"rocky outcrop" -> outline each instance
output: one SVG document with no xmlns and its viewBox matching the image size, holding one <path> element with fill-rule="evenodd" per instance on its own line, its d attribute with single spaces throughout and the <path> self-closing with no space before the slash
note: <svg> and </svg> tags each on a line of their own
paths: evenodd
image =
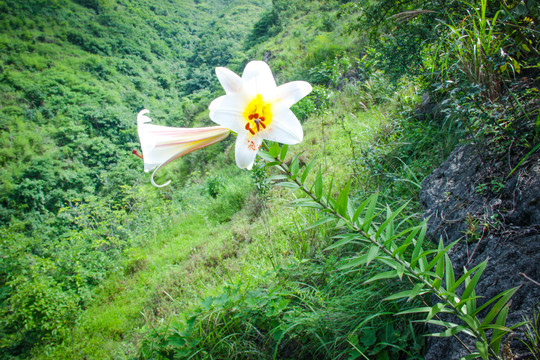
<svg viewBox="0 0 540 360">
<path fill-rule="evenodd" d="M 477 295 L 490 299 L 502 291 L 516 286 L 520 287 L 513 298 L 507 323 L 514 324 L 533 316 L 533 308 L 537 312 L 540 305 L 540 224 L 540 156 L 536 155 L 529 157 L 525 164 L 508 177 L 511 167 L 503 162 L 489 159 L 484 150 L 471 145 L 457 147 L 443 164 L 423 181 L 420 200 L 425 209 L 424 215 L 428 219 L 428 235 L 432 241 L 437 242 L 442 238 L 445 246 L 456 240 L 461 239 L 452 249 L 449 254 L 455 269 L 471 268 L 485 259 L 489 259 L 488 265 L 476 289 Z M 454 338 L 430 338 L 425 360 L 457 360 L 466 353 Z M 516 353 L 525 352 L 520 347 L 519 330 L 509 347 Z"/>
</svg>

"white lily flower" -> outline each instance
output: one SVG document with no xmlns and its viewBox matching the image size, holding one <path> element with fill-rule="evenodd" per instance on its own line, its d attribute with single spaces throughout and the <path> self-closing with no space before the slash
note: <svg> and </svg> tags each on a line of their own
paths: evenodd
<svg viewBox="0 0 540 360">
<path fill-rule="evenodd" d="M 241 168 L 251 169 L 260 146 L 264 139 L 290 145 L 302 142 L 303 136 L 302 126 L 290 108 L 295 103 L 311 92 L 312 88 L 310 84 L 304 81 L 293 81 L 277 87 L 269 66 L 264 61 L 252 61 L 247 64 L 241 77 L 230 70 L 222 67 L 216 68 L 216 75 L 227 94 L 214 100 L 209 106 L 210 112 L 209 116 L 216 123 L 237 133 L 235 152 L 236 163 Z"/>
<path fill-rule="evenodd" d="M 154 186 L 161 187 L 169 184 L 170 180 L 162 185 L 157 185 L 154 181 L 154 175 L 157 170 L 166 164 L 177 158 L 193 151 L 215 143 L 225 138 L 230 133 L 230 129 L 221 126 L 201 128 L 182 128 L 163 126 L 148 124 L 151 120 L 146 114 L 150 111 L 145 109 L 138 113 L 137 118 L 138 133 L 142 149 L 144 164 L 144 172 L 154 170 L 151 177 L 151 181 Z"/>
</svg>

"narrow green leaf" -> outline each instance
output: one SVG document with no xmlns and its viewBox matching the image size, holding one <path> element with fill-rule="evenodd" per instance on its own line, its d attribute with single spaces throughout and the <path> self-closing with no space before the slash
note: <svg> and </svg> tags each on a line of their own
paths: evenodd
<svg viewBox="0 0 540 360">
<path fill-rule="evenodd" d="M 453 266 L 449 257 L 448 254 L 445 254 L 445 268 L 446 272 L 445 273 L 445 277 L 446 287 L 447 289 L 453 286 L 455 282 L 454 272 L 453 270 Z"/>
<path fill-rule="evenodd" d="M 317 177 L 316 177 L 314 185 L 315 195 L 318 201 L 319 200 L 320 200 L 322 196 L 323 192 L 323 183 L 321 171 L 319 170 Z"/>
<path fill-rule="evenodd" d="M 437 337 L 448 337 L 453 336 L 461 332 L 463 332 L 471 334 L 471 333 L 465 325 L 455 325 L 454 323 L 455 326 L 448 328 L 444 331 L 439 333 L 428 334 L 428 336 Z M 432 320 L 428 322 L 430 323 L 434 323 L 436 321 Z"/>
<path fill-rule="evenodd" d="M 475 310 L 471 315 L 475 316 L 479 313 L 485 308 L 495 301 L 500 298 L 500 304 L 493 306 L 498 309 L 495 310 L 495 315 L 490 314 L 491 312 L 484 318 L 487 319 L 487 323 L 491 322 L 491 320 L 495 317 L 497 312 L 506 304 L 513 295 L 520 287 L 515 287 L 510 289 L 509 289 L 502 292 L 497 295 Z"/>
<path fill-rule="evenodd" d="M 281 161 L 284 161 L 287 155 L 288 149 L 288 145 L 284 144 L 281 149 L 280 158 Z"/>
<path fill-rule="evenodd" d="M 298 158 L 299 154 L 297 154 L 293 159 L 290 166 L 291 179 L 294 180 L 295 180 L 299 171 L 299 162 Z"/>
<path fill-rule="evenodd" d="M 358 240 L 361 238 L 355 233 L 351 234 L 348 234 L 345 236 L 340 240 L 332 244 L 324 249 L 325 251 L 340 247 L 352 242 L 356 240 Z"/>
<path fill-rule="evenodd" d="M 396 216 L 398 216 L 409 203 L 410 202 L 407 202 L 395 211 L 390 213 L 386 220 L 382 223 L 377 232 L 375 236 L 376 240 L 380 235 L 389 224 L 394 220 Z"/>
<path fill-rule="evenodd" d="M 347 263 L 343 265 L 339 268 L 341 270 L 359 266 L 365 264 L 367 260 L 367 254 L 363 254 L 363 255 L 353 258 Z"/>
<path fill-rule="evenodd" d="M 454 292 L 455 292 L 458 287 L 468 278 L 470 278 L 470 276 L 480 265 L 481 267 L 481 263 L 477 265 L 470 270 L 466 271 L 460 278 L 455 281 L 454 285 L 449 288 L 448 291 L 453 293 Z"/>
<path fill-rule="evenodd" d="M 383 299 L 383 301 L 387 301 L 399 299 L 404 298 L 408 298 L 411 296 L 412 290 L 407 290 L 397 293 L 393 294 Z"/>
<path fill-rule="evenodd" d="M 363 284 L 365 284 L 380 280 L 384 279 L 388 279 L 397 277 L 398 275 L 396 270 L 390 270 L 392 271 L 388 271 L 380 273 L 372 277 L 364 282 Z"/>
<path fill-rule="evenodd" d="M 315 156 L 306 166 L 301 176 L 301 181 L 303 184 L 306 180 L 311 170 L 314 165 L 317 158 Z"/>
<path fill-rule="evenodd" d="M 370 201 L 370 198 L 368 198 L 358 207 L 354 213 L 353 217 L 351 218 L 351 222 L 356 223 L 364 209 Z M 361 226 L 360 223 L 359 226 Z"/>
<path fill-rule="evenodd" d="M 367 257 L 366 266 L 374 259 L 376 258 L 379 252 L 379 250 L 378 246 L 374 245 L 372 246 L 371 246 L 368 252 Z"/>
<path fill-rule="evenodd" d="M 411 259 L 411 263 L 410 267 L 414 269 L 421 256 L 422 252 L 422 247 L 425 236 L 427 230 L 427 226 L 426 222 L 424 222 L 421 229 L 420 233 L 417 239 L 416 238 L 415 246 L 412 253 Z M 422 271 L 424 270 L 423 268 Z"/>
<path fill-rule="evenodd" d="M 415 284 L 407 301 L 409 301 L 411 300 L 420 294 L 422 289 L 423 289 L 424 284 L 422 283 L 419 283 Z"/>
<path fill-rule="evenodd" d="M 281 180 L 288 179 L 288 176 L 286 175 L 274 175 L 272 176 L 271 176 L 265 179 L 269 181 L 276 180 Z"/>
<path fill-rule="evenodd" d="M 470 296 L 474 290 L 487 264 L 487 260 L 486 260 L 481 263 L 471 281 L 467 284 L 465 289 L 462 295 L 462 298 L 466 298 Z"/>
<path fill-rule="evenodd" d="M 321 225 L 331 221 L 335 221 L 336 219 L 336 218 L 332 216 L 328 216 L 321 219 L 320 219 L 303 229 L 304 231 L 321 226 Z"/>
<path fill-rule="evenodd" d="M 502 296 L 486 315 L 483 320 L 482 322 L 482 326 L 484 326 L 490 324 L 493 319 L 497 316 L 502 309 L 503 309 L 510 299 L 510 298 L 515 292 L 518 288 L 512 288 L 510 292 Z"/>
<path fill-rule="evenodd" d="M 436 303 L 435 305 L 431 307 L 426 318 L 427 321 L 429 321 L 436 315 L 440 312 L 444 312 L 445 308 L 445 305 L 442 303 Z"/>
<path fill-rule="evenodd" d="M 476 359 L 481 356 L 480 355 L 478 352 L 474 352 L 472 353 L 467 355 L 461 358 L 460 360 L 472 360 Z"/>
<path fill-rule="evenodd" d="M 348 200 L 348 196 L 350 189 L 350 180 L 344 187 L 338 197 L 336 205 L 336 209 L 337 213 L 345 217 L 347 217 Z"/>
<path fill-rule="evenodd" d="M 322 209 L 323 207 L 318 203 L 314 201 L 310 198 L 298 198 L 300 199 L 295 199 L 291 201 L 287 204 L 292 207 L 306 207 L 311 208 Z"/>
<path fill-rule="evenodd" d="M 405 310 L 397 313 L 394 315 L 402 315 L 420 313 L 428 313 L 431 309 L 431 307 L 427 306 L 429 307 L 421 307 L 410 309 Z"/>
<path fill-rule="evenodd" d="M 375 216 L 374 216 L 376 205 L 377 205 L 378 193 L 374 193 L 370 198 L 370 201 L 367 209 L 364 223 L 362 229 L 367 232 L 371 225 L 371 223 Z"/>
<path fill-rule="evenodd" d="M 279 186 L 292 189 L 293 190 L 297 190 L 299 187 L 296 183 L 290 182 L 281 182 L 274 185 Z"/>
<path fill-rule="evenodd" d="M 481 356 L 482 360 L 489 360 L 489 358 L 488 345 L 485 343 L 481 341 L 477 341 L 475 345 L 476 347 L 476 348 Z"/>
</svg>

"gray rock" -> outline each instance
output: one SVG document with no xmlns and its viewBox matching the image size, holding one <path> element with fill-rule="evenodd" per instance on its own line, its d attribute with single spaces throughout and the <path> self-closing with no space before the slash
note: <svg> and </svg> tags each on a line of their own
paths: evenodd
<svg viewBox="0 0 540 360">
<path fill-rule="evenodd" d="M 532 281 L 540 282 L 540 159 L 538 155 L 529 159 L 527 163 L 507 179 L 504 174 L 509 172 L 503 163 L 498 163 L 486 157 L 484 152 L 469 144 L 455 149 L 444 163 L 423 181 L 419 199 L 425 209 L 424 217 L 428 219 L 428 237 L 437 244 L 440 238 L 446 245 L 461 238 L 448 254 L 459 277 L 464 266 L 469 269 L 488 258 L 488 264 L 476 289 L 477 295 L 483 296 L 477 303 L 481 304 L 507 289 L 520 287 L 512 299 L 507 324 L 515 324 L 533 316 L 533 308 L 537 311 L 540 303 L 540 287 Z M 468 354 L 454 338 L 429 338 L 426 360 L 454 360 Z M 517 339 L 522 335 L 518 329 L 510 345 L 515 355 L 526 352 Z M 441 328 L 431 327 L 429 331 L 436 332 Z M 468 345 L 473 346 L 465 337 L 461 337 Z"/>
</svg>

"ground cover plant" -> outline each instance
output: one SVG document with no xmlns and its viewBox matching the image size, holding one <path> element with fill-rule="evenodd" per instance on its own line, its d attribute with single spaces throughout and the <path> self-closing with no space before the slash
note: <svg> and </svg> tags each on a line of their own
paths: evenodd
<svg viewBox="0 0 540 360">
<path fill-rule="evenodd" d="M 486 263 L 464 271 L 454 268 L 447 254 L 451 248 L 424 241 L 418 194 L 423 179 L 445 159 L 458 142 L 482 142 L 492 154 L 512 157 L 512 168 L 493 176 L 493 181 L 533 162 L 538 156 L 538 8 L 536 0 L 508 2 L 414 1 L 317 1 L 149 2 L 61 1 L 1 2 L 1 169 L 0 357 L 8 359 L 119 358 L 234 358 L 423 359 L 427 323 L 438 326 L 438 336 L 468 335 L 469 358 L 502 358 L 515 323 L 505 324 L 513 289 L 504 289 L 489 303 L 473 292 Z M 229 138 L 166 166 L 155 176 L 158 184 L 171 180 L 168 187 L 156 189 L 142 172 L 142 161 L 130 152 L 138 147 L 135 128 L 137 112 L 148 108 L 154 124 L 190 127 L 210 126 L 208 104 L 222 94 L 213 68 L 224 65 L 238 74 L 251 59 L 264 59 L 272 68 L 278 85 L 300 79 L 311 83 L 314 91 L 290 108 L 302 122 L 305 138 L 289 150 L 269 145 L 248 173 L 235 167 L 234 137 Z M 533 357 L 537 344 L 532 321 L 526 346 Z M 436 316 L 449 312 L 457 316 L 456 321 Z"/>
</svg>

